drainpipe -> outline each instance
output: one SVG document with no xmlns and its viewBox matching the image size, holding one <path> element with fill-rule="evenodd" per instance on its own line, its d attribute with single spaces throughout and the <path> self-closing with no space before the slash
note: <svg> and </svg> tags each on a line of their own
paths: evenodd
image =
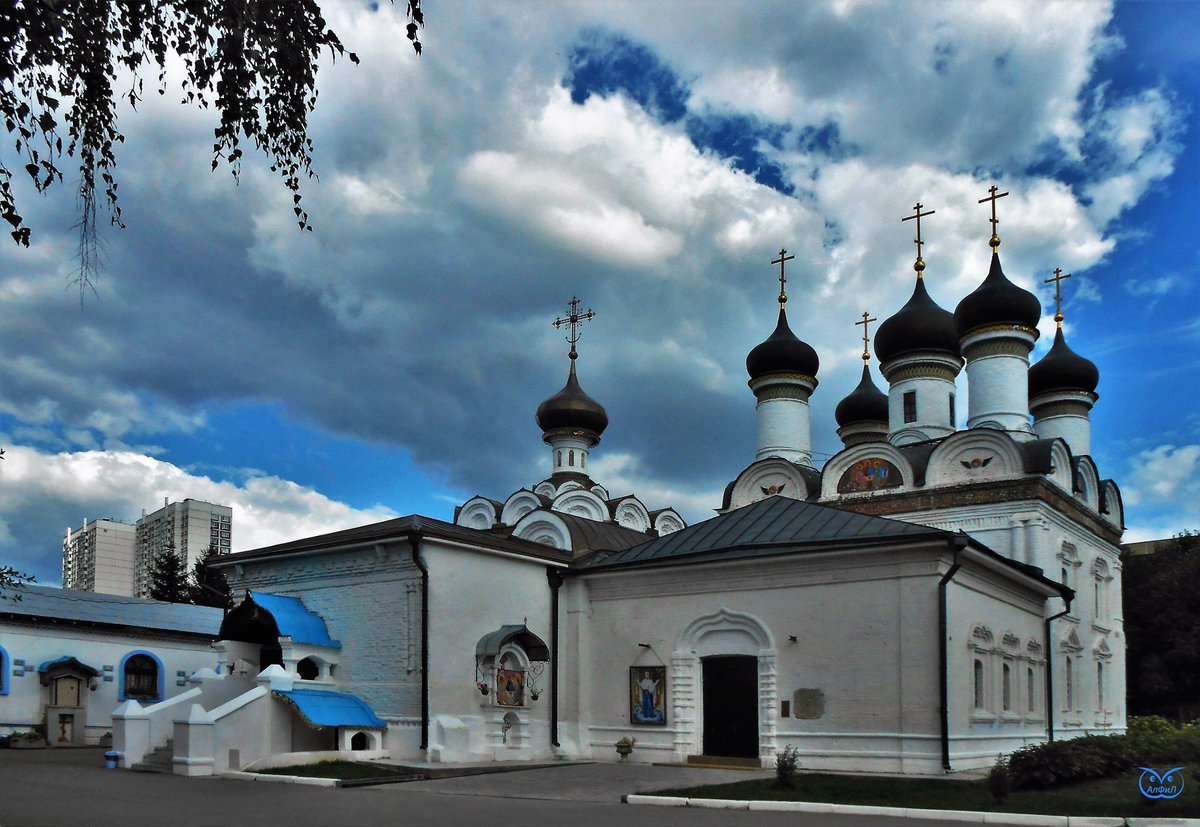
<svg viewBox="0 0 1200 827">
<path fill-rule="evenodd" d="M 428 598 L 429 594 L 429 572 L 419 553 L 419 547 L 422 536 L 422 525 L 419 517 L 414 517 L 408 538 L 414 563 L 421 572 L 421 735 L 420 748 L 423 752 L 428 749 L 429 713 L 429 683 L 428 676 L 429 654 L 428 636 L 429 616 Z"/>
<path fill-rule="evenodd" d="M 558 569 L 547 567 L 547 574 L 548 581 L 551 591 L 551 661 L 550 684 L 551 695 L 550 736 L 550 742 L 553 747 L 559 747 L 558 732 L 558 703 L 559 699 L 558 678 L 559 628 L 559 589 L 563 584 L 564 578 Z"/>
<path fill-rule="evenodd" d="M 951 771 L 950 755 L 949 728 L 947 613 L 947 585 L 961 567 L 960 554 L 967 544 L 968 538 L 962 533 L 951 538 L 950 545 L 953 552 L 953 564 L 938 583 L 939 677 L 942 764 L 946 773 Z"/>
<path fill-rule="evenodd" d="M 1070 610 L 1073 596 L 1069 597 L 1064 595 L 1065 607 L 1063 611 L 1044 620 L 1044 628 L 1046 655 L 1046 702 L 1047 734 L 1048 742 L 1053 742 L 1054 738 L 1053 715 L 1054 717 L 1053 684 L 1051 622 L 1068 614 Z"/>
</svg>

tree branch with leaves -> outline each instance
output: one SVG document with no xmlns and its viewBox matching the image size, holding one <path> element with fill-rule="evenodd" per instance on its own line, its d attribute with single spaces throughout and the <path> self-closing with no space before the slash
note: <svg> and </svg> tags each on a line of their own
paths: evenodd
<svg viewBox="0 0 1200 827">
<path fill-rule="evenodd" d="M 9 223 L 14 242 L 28 247 L 32 233 L 19 209 L 13 187 L 13 173 L 23 170 L 39 192 L 63 182 L 67 157 L 77 159 L 80 244 L 76 280 L 82 290 L 90 286 L 98 264 L 97 205 L 106 205 L 114 225 L 124 227 L 118 197 L 116 146 L 125 139 L 117 124 L 117 101 L 126 99 L 135 109 L 144 92 L 143 69 L 156 67 L 159 94 L 165 94 L 166 67 L 172 54 L 184 62 L 184 102 L 218 110 L 221 119 L 214 131 L 213 170 L 224 162 L 237 179 L 246 144 L 264 153 L 292 196 L 294 213 L 300 229 L 312 230 L 300 193 L 303 180 L 313 176 L 308 120 L 317 100 L 316 77 L 322 53 L 359 62 L 327 24 L 316 0 L 10 0 L 0 5 L 0 115 L 12 139 L 17 163 L 0 160 L 0 217 Z M 420 0 L 406 0 L 407 37 L 418 55 L 422 51 L 418 32 L 424 21 Z"/>
</svg>

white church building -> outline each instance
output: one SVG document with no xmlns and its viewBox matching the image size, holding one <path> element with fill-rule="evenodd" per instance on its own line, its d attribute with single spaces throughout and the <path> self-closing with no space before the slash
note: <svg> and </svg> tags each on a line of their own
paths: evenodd
<svg viewBox="0 0 1200 827">
<path fill-rule="evenodd" d="M 163 706 L 126 705 L 117 711 L 116 747 L 128 765 L 169 738 L 177 773 L 203 774 L 299 760 L 296 754 L 340 750 L 422 763 L 566 759 L 618 760 L 617 741 L 632 741 L 629 760 L 642 762 L 739 761 L 768 767 L 786 746 L 796 747 L 804 768 L 933 774 L 990 766 L 997 754 L 1051 738 L 1125 731 L 1125 687 L 1118 548 L 1123 526 L 1120 494 L 1089 457 L 1089 418 L 1099 377 L 1096 367 L 1067 348 L 1060 324 L 1052 349 L 1030 367 L 1042 309 L 1036 297 L 1005 278 L 993 224 L 991 267 L 981 284 L 950 313 L 926 292 L 919 249 L 913 298 L 879 327 L 874 347 L 888 392 L 878 390 L 865 363 L 860 385 L 836 407 L 843 450 L 818 469 L 812 461 L 808 402 L 817 387 L 818 355 L 788 328 L 781 252 L 778 325 L 745 360 L 757 409 L 758 453 L 730 483 L 714 518 L 688 526 L 677 512 L 607 488 L 589 476 L 588 461 L 609 422 L 604 408 L 583 391 L 576 373 L 579 303 L 571 301 L 569 374 L 564 388 L 539 405 L 536 417 L 548 449 L 547 477 L 500 500 L 476 495 L 456 509 L 454 523 L 412 516 L 234 555 L 217 563 L 242 601 L 221 624 L 218 668 L 196 675 L 192 689 Z M 968 428 L 956 429 L 955 378 L 966 368 Z"/>
</svg>

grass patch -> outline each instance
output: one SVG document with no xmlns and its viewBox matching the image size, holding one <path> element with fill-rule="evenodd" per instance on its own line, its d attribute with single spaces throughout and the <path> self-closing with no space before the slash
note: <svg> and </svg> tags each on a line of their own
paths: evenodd
<svg viewBox="0 0 1200 827">
<path fill-rule="evenodd" d="M 258 772 L 266 774 L 335 779 L 344 780 L 386 778 L 407 775 L 406 771 L 396 767 L 341 760 L 331 760 L 313 764 L 306 764 L 260 770 Z"/>
<path fill-rule="evenodd" d="M 1185 775 L 1187 785 L 1181 795 L 1173 800 L 1147 801 L 1137 789 L 1138 771 L 1053 789 L 1013 791 L 1004 805 L 998 804 L 990 793 L 986 781 L 961 781 L 937 779 L 914 779 L 802 773 L 797 775 L 793 789 L 782 788 L 772 779 L 759 779 L 728 784 L 656 791 L 658 795 L 740 800 L 796 801 L 956 810 L 1086 816 L 1147 817 L 1200 817 L 1200 785 L 1191 774 L 1198 769 L 1191 765 Z"/>
</svg>

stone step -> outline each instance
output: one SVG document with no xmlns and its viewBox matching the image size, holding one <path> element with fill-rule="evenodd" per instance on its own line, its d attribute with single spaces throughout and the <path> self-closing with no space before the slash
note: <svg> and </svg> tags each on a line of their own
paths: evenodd
<svg viewBox="0 0 1200 827">
<path fill-rule="evenodd" d="M 714 768 L 763 769 L 761 759 L 755 758 L 697 755 L 687 756 L 686 764 L 694 766 L 700 766 Z"/>
</svg>

